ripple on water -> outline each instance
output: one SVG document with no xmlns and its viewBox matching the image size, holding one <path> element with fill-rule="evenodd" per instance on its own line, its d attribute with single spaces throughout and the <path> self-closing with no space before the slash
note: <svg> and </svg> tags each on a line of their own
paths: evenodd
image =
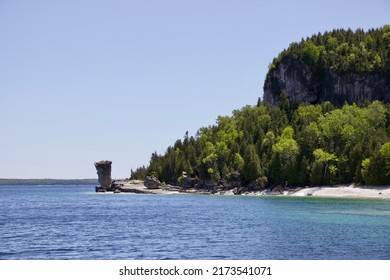
<svg viewBox="0 0 390 280">
<path fill-rule="evenodd" d="M 75 187 L 10 187 L 0 187 L 0 259 L 7 259 L 390 259 L 390 205 L 388 201 L 368 200 L 301 198 L 175 195 L 170 196 L 156 195 L 95 195 L 93 186 Z"/>
</svg>

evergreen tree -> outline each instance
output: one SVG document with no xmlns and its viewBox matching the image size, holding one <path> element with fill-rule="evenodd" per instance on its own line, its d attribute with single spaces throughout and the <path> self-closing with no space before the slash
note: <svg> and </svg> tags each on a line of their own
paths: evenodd
<svg viewBox="0 0 390 280">
<path fill-rule="evenodd" d="M 249 145 L 246 153 L 244 157 L 244 167 L 243 172 L 244 178 L 248 181 L 254 181 L 264 175 L 261 165 L 260 159 L 257 153 L 257 149 L 256 148 L 252 143 L 251 145 Z"/>
</svg>

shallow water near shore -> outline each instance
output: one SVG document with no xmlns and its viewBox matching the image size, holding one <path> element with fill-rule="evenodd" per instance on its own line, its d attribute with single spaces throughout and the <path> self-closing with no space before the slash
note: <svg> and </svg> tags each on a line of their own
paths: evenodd
<svg viewBox="0 0 390 280">
<path fill-rule="evenodd" d="M 302 197 L 257 197 L 233 196 L 175 195 L 96 194 L 93 186 L 0 186 L 0 259 L 386 259 L 390 259 L 390 200 Z"/>
</svg>

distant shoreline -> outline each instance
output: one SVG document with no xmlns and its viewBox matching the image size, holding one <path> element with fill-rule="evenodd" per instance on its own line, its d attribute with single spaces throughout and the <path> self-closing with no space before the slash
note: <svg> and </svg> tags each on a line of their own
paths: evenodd
<svg viewBox="0 0 390 280">
<path fill-rule="evenodd" d="M 4 178 L 0 178 L 0 185 L 97 185 L 99 180 L 95 179 L 52 179 L 48 178 L 42 179 L 24 179 Z"/>
</svg>

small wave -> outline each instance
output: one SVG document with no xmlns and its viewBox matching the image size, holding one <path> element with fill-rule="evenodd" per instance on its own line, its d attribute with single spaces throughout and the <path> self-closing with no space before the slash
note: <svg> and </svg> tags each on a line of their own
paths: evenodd
<svg viewBox="0 0 390 280">
<path fill-rule="evenodd" d="M 0 259 L 8 259 L 6 258 L 2 258 L 5 256 L 10 256 L 15 255 L 18 253 L 10 252 L 1 252 L 0 250 Z"/>
</svg>

